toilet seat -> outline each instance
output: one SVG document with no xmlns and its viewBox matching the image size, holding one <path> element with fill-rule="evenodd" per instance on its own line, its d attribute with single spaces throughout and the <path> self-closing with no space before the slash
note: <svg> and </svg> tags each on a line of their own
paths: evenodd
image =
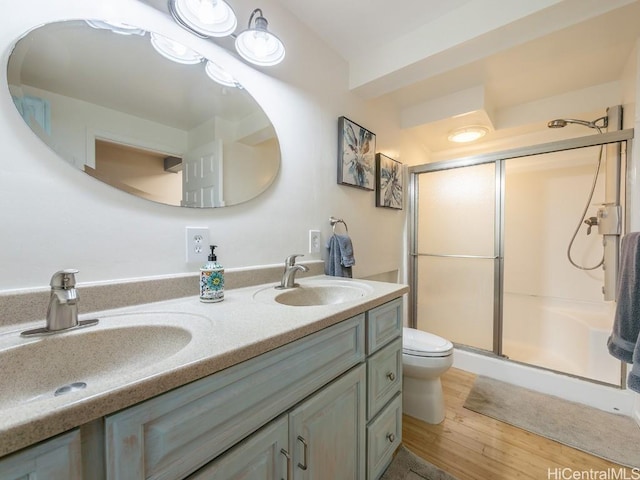
<svg viewBox="0 0 640 480">
<path fill-rule="evenodd" d="M 403 327 L 403 353 L 409 355 L 423 357 L 445 357 L 453 354 L 453 344 L 449 341 L 436 335 L 411 328 Z"/>
</svg>

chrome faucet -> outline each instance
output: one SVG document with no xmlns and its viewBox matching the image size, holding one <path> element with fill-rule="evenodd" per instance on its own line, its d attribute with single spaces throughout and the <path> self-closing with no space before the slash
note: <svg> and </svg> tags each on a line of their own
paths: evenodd
<svg viewBox="0 0 640 480">
<path fill-rule="evenodd" d="M 55 273 L 52 277 L 50 282 L 51 290 L 46 319 L 46 328 L 50 331 L 57 331 L 75 327 L 78 325 L 77 311 L 78 309 L 78 296 L 76 288 L 75 274 L 79 271 L 75 269 L 66 269 Z"/>
<path fill-rule="evenodd" d="M 76 287 L 75 275 L 79 271 L 75 269 L 67 269 L 56 272 L 52 277 L 50 283 L 51 289 L 48 307 L 46 317 L 46 327 L 26 331 L 21 333 L 22 336 L 41 335 L 51 334 L 72 329 L 94 325 L 98 323 L 97 319 L 78 321 L 78 303 L 79 299 Z"/>
<path fill-rule="evenodd" d="M 295 276 L 298 271 L 308 272 L 309 268 L 307 266 L 295 263 L 297 257 L 305 255 L 299 254 L 295 254 L 287 257 L 285 261 L 285 265 L 281 283 L 281 284 L 275 288 L 282 289 L 294 288 L 298 284 L 295 284 Z"/>
</svg>

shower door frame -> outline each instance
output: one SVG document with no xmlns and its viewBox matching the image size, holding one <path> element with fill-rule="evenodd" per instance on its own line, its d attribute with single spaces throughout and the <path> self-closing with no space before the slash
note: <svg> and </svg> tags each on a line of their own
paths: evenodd
<svg viewBox="0 0 640 480">
<path fill-rule="evenodd" d="M 627 129 L 586 136 L 461 158 L 430 163 L 409 167 L 408 198 L 408 268 L 409 296 L 408 323 L 410 327 L 417 328 L 417 296 L 418 274 L 417 262 L 420 256 L 434 256 L 456 258 L 494 259 L 493 338 L 493 353 L 498 356 L 503 356 L 502 349 L 504 266 L 504 216 L 505 162 L 511 159 L 571 150 L 594 146 L 616 144 L 626 142 L 626 160 L 628 166 L 634 133 L 634 129 Z M 418 241 L 419 175 L 433 172 L 482 165 L 491 163 L 495 165 L 494 256 L 442 255 L 422 254 L 417 251 Z M 626 213 L 621 235 L 628 231 L 629 217 Z M 625 205 L 630 205 L 630 191 L 628 187 L 625 191 L 626 196 Z M 621 169 L 621 160 L 618 156 L 618 169 Z M 630 171 L 626 168 L 625 179 Z"/>
</svg>

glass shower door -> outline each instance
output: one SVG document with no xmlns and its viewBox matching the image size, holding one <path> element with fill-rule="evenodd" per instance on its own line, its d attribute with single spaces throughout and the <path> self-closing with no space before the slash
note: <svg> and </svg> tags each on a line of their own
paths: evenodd
<svg viewBox="0 0 640 480">
<path fill-rule="evenodd" d="M 571 150 L 506 160 L 505 169 L 503 325 L 503 353 L 512 360 L 613 384 L 620 384 L 620 362 L 608 354 L 607 339 L 611 331 L 614 303 L 603 301 L 603 237 L 598 232 L 598 227 L 583 223 L 582 211 L 587 208 L 586 218 L 596 219 L 599 207 L 605 203 L 605 175 L 601 173 L 594 183 L 594 174 L 601 154 L 599 145 Z M 567 255 L 570 247 L 571 261 Z"/>
<path fill-rule="evenodd" d="M 496 164 L 492 163 L 423 173 L 418 178 L 418 200 L 415 214 L 417 222 L 415 249 L 415 283 L 417 304 L 415 314 L 417 328 L 443 337 L 455 343 L 487 350 L 494 350 L 494 311 L 496 303 L 494 284 L 496 276 L 495 215 L 498 194 L 496 175 Z"/>
</svg>

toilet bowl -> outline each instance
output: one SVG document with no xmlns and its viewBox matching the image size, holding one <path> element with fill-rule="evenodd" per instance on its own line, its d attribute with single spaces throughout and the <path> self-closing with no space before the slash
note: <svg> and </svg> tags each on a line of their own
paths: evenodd
<svg viewBox="0 0 640 480">
<path fill-rule="evenodd" d="M 403 327 L 403 412 L 431 424 L 436 424 L 442 422 L 445 416 L 444 400 L 440 378 L 453 364 L 453 344 L 449 341 L 436 335 L 411 328 Z"/>
</svg>

